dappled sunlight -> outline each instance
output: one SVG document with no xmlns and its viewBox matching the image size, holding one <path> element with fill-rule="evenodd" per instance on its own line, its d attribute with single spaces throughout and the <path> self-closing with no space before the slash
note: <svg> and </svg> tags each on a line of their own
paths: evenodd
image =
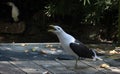
<svg viewBox="0 0 120 74">
<path fill-rule="evenodd" d="M 111 47 L 111 45 L 105 45 L 101 45 L 102 47 L 99 46 L 95 44 L 87 44 L 87 46 L 93 48 L 98 52 L 104 53 L 103 52 L 103 50 L 105 55 L 100 56 L 105 60 L 103 61 L 98 60 L 94 61 L 91 59 L 87 59 L 81 58 L 78 62 L 78 68 L 74 68 L 75 63 L 74 56 L 68 55 L 61 47 L 59 43 L 14 43 L 14 44 L 9 43 L 7 44 L 1 44 L 0 47 L 0 64 L 0 68 L 4 68 L 4 67 L 9 65 L 11 67 L 7 67 L 10 71 L 12 66 L 13 68 L 11 69 L 15 71 L 14 72 L 34 73 L 42 73 L 40 74 L 49 73 L 58 73 L 56 72 L 65 73 L 75 73 L 73 72 L 80 73 L 91 73 L 91 74 L 95 72 L 98 73 L 106 73 L 110 72 L 110 73 L 114 72 L 115 73 L 119 73 L 119 68 L 116 68 L 120 66 L 120 62 L 115 60 L 120 58 L 118 56 L 114 57 L 114 55 L 110 55 L 105 53 L 108 53 L 110 51 L 109 48 L 109 46 Z M 108 48 L 104 49 L 102 48 L 105 47 L 105 46 L 108 47 Z M 118 48 L 114 49 L 117 51 L 118 51 Z M 2 69 L 1 69 L 1 70 L 5 71 Z M 107 51 L 105 50 L 107 49 Z"/>
<path fill-rule="evenodd" d="M 4 57 L 14 60 L 30 60 L 35 59 L 33 60 L 38 59 L 36 60 L 45 59 L 52 59 L 56 58 L 63 59 L 71 59 L 74 57 L 69 56 L 61 47 L 59 43 L 11 43 L 13 44 L 9 43 L 7 44 L 0 44 L 0 49 L 1 53 L 0 51 L 1 58 Z M 119 55 L 118 52 L 119 54 L 119 48 L 115 48 L 115 47 L 110 45 L 109 43 L 109 45 L 105 44 L 88 44 L 86 45 L 92 49 L 96 50 L 97 52 L 101 54 L 105 54 L 104 57 L 114 59 L 119 59 Z M 112 51 L 113 50 L 117 52 L 118 53 L 114 54 L 110 54 L 108 53 Z M 118 54 L 117 56 L 116 54 L 117 54 Z"/>
<path fill-rule="evenodd" d="M 45 60 L 49 59 L 49 60 L 51 59 L 52 60 L 56 58 L 66 56 L 63 54 L 66 54 L 62 48 L 60 47 L 59 43 L 9 43 L 7 44 L 0 44 L 0 51 L 1 55 L 0 53 L 1 60 L 3 60 L 2 58 L 6 59 L 5 58 L 7 59 L 5 60 L 17 60 L 15 61 L 22 60 Z M 68 60 L 70 58 L 68 54 Z M 67 57 L 63 57 L 66 58 L 67 58 Z"/>
</svg>

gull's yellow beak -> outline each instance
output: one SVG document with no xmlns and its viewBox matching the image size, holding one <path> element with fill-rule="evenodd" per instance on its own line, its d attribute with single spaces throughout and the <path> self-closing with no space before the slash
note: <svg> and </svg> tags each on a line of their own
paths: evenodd
<svg viewBox="0 0 120 74">
<path fill-rule="evenodd" d="M 54 26 L 55 25 L 49 25 L 50 28 L 52 28 L 47 31 L 49 32 L 54 32 L 56 30 Z"/>
</svg>

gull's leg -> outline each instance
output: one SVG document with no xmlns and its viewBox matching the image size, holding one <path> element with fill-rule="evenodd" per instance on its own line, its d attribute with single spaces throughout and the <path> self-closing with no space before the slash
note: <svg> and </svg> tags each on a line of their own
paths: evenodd
<svg viewBox="0 0 120 74">
<path fill-rule="evenodd" d="M 78 62 L 80 59 L 80 57 L 79 56 L 76 60 L 74 69 L 75 68 L 76 70 L 78 67 Z"/>
</svg>

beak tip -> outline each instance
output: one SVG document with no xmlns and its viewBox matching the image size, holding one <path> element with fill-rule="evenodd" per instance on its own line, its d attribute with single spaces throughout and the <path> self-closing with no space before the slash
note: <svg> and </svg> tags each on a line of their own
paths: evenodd
<svg viewBox="0 0 120 74">
<path fill-rule="evenodd" d="M 54 27 L 54 25 L 49 25 L 50 27 Z"/>
<path fill-rule="evenodd" d="M 49 29 L 48 32 L 54 32 L 55 28 L 54 25 L 48 25 L 53 29 Z"/>
<path fill-rule="evenodd" d="M 51 30 L 46 30 L 49 32 L 54 32 Z"/>
</svg>

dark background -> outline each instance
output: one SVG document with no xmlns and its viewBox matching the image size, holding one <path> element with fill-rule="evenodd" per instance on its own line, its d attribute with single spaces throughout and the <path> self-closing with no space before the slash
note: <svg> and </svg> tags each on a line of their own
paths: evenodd
<svg viewBox="0 0 120 74">
<path fill-rule="evenodd" d="M 102 0 L 99 2 L 96 1 L 98 0 L 92 0 L 89 5 L 89 2 L 83 2 L 86 0 L 75 0 L 77 1 L 71 0 L 68 1 L 64 0 L 59 0 L 61 1 L 55 0 L 0 0 L 0 41 L 1 43 L 6 42 L 4 43 L 17 42 L 15 43 L 22 42 L 58 42 L 58 41 L 57 37 L 53 34 L 46 31 L 50 28 L 48 26 L 52 24 L 61 26 L 66 32 L 72 35 L 76 38 L 85 43 L 94 43 L 105 42 L 109 43 L 113 42 L 117 42 L 117 30 L 118 8 L 118 0 L 112 1 L 111 3 L 107 2 L 103 2 L 106 0 Z M 11 10 L 12 8 L 6 4 L 8 2 L 13 2 L 18 8 L 20 12 L 19 19 L 20 19 L 19 22 L 14 22 L 11 16 Z"/>
</svg>

